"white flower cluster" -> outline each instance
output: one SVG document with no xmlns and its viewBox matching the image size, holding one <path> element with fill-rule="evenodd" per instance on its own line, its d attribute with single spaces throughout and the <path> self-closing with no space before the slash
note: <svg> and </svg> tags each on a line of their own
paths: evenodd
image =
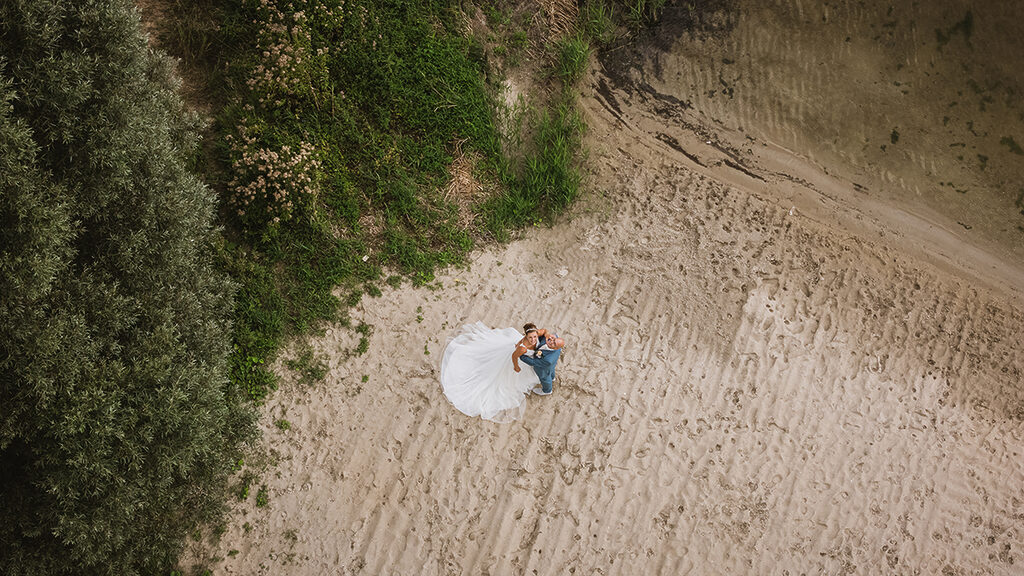
<svg viewBox="0 0 1024 576">
<path fill-rule="evenodd" d="M 261 104 L 281 106 L 284 102 L 283 97 L 298 92 L 310 83 L 309 66 L 314 59 L 325 57 L 330 53 L 330 47 L 320 47 L 314 51 L 309 19 L 306 10 L 297 10 L 296 3 L 273 0 L 257 0 L 257 11 L 261 16 L 261 20 L 254 20 L 253 24 L 261 26 L 257 39 L 257 48 L 259 59 L 246 83 L 250 90 L 259 95 L 258 100 Z M 332 7 L 320 2 L 312 2 L 308 8 L 320 20 L 338 26 L 344 18 L 344 0 Z"/>
<path fill-rule="evenodd" d="M 234 177 L 228 184 L 233 192 L 232 201 L 239 218 L 264 220 L 274 225 L 292 217 L 297 207 L 315 197 L 317 175 L 321 166 L 315 145 L 302 141 L 297 148 L 285 145 L 275 150 L 261 145 L 255 137 L 250 136 L 244 125 L 240 127 L 240 138 L 227 137 L 233 159 L 232 165 Z"/>
<path fill-rule="evenodd" d="M 260 95 L 258 100 L 262 104 L 282 104 L 281 100 L 271 100 L 276 95 L 294 93 L 303 83 L 303 71 L 301 67 L 304 55 L 303 45 L 309 46 L 309 31 L 302 23 L 305 18 L 304 12 L 283 12 L 274 0 L 259 0 L 259 11 L 265 15 L 262 22 L 254 20 L 253 24 L 262 25 L 258 32 L 257 44 L 260 60 L 253 70 L 247 82 L 249 88 Z"/>
</svg>

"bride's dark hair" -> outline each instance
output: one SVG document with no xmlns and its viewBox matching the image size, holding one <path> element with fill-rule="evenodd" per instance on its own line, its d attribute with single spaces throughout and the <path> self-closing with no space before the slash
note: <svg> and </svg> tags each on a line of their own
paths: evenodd
<svg viewBox="0 0 1024 576">
<path fill-rule="evenodd" d="M 536 331 L 537 329 L 535 325 L 531 323 L 528 323 L 524 325 L 524 334 L 528 334 L 531 331 Z"/>
</svg>

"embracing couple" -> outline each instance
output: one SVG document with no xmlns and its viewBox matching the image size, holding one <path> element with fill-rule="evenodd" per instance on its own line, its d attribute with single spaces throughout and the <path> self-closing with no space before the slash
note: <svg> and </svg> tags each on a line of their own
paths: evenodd
<svg viewBox="0 0 1024 576">
<path fill-rule="evenodd" d="M 556 365 L 566 343 L 552 331 L 527 324 L 522 333 L 513 328 L 490 329 L 481 322 L 465 326 L 447 345 L 441 361 L 441 382 L 444 393 L 456 408 L 465 414 L 503 423 L 520 418 L 524 414 L 525 398 L 528 394 L 547 395 L 552 393 Z M 520 362 L 531 366 L 531 370 L 522 370 Z"/>
<path fill-rule="evenodd" d="M 512 362 L 514 369 L 518 374 L 521 370 L 517 360 L 520 360 L 533 368 L 540 382 L 541 387 L 532 389 L 533 393 L 540 395 L 547 395 L 552 393 L 555 374 L 555 367 L 560 357 L 564 343 L 563 339 L 545 329 L 538 329 L 534 324 L 530 323 L 524 326 L 524 336 L 517 345 L 515 351 L 512 355 Z"/>
</svg>

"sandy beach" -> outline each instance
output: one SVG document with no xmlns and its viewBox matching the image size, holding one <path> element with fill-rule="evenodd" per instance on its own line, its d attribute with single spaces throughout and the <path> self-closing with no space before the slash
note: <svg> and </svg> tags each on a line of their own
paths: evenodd
<svg viewBox="0 0 1024 576">
<path fill-rule="evenodd" d="M 954 72 L 929 67 L 924 55 L 936 53 L 936 30 L 963 17 L 960 4 L 948 2 L 927 18 L 910 13 L 894 28 L 884 9 L 825 8 L 787 2 L 761 8 L 744 3 L 668 40 L 656 36 L 618 64 L 593 58 L 580 98 L 588 128 L 586 194 L 561 222 L 475 253 L 466 268 L 444 271 L 433 289 L 404 286 L 364 300 L 352 318 L 374 326 L 366 355 L 350 356 L 357 334 L 338 325 L 294 346 L 276 366 L 283 384 L 263 409 L 264 448 L 272 464 L 262 478 L 270 490 L 267 508 L 239 505 L 216 549 L 192 551 L 196 557 L 216 557 L 216 574 L 530 575 L 597 574 L 1021 574 L 1024 557 L 1024 235 L 1013 199 L 1022 174 L 1020 157 L 999 142 L 1005 132 L 1023 143 L 1019 103 L 997 98 L 940 139 L 932 106 L 947 106 L 946 96 L 924 84 L 920 98 L 907 93 L 897 141 L 891 109 L 874 100 L 878 89 L 848 95 L 852 106 L 867 106 L 857 133 L 835 86 L 812 104 L 798 104 L 845 74 L 850 86 L 888 74 L 890 55 L 917 41 L 919 69 L 943 78 Z M 437 376 L 444 345 L 463 324 L 477 321 L 499 328 L 532 322 L 555 329 L 569 341 L 551 397 L 528 397 L 524 419 L 504 425 L 466 417 L 445 401 Z M 283 362 L 306 344 L 329 362 L 325 380 L 313 386 L 300 383 Z M 797 20 L 812 38 L 824 14 L 841 24 L 816 47 L 794 32 L 786 50 L 766 41 Z M 786 60 L 820 52 L 836 59 L 816 78 L 808 68 L 780 77 Z M 964 141 L 967 130 L 990 132 L 966 165 L 945 140 Z M 986 25 L 1005 25 L 1006 13 L 975 10 L 974 50 L 984 49 Z M 1015 90 L 1010 69 L 994 63 L 986 75 Z M 823 135 L 821 108 L 850 125 Z M 953 69 L 953 37 L 934 60 Z M 732 96 L 708 88 L 732 72 Z M 895 30 L 891 46 L 864 35 Z M 872 53 L 879 59 L 860 74 L 856 66 Z"/>
</svg>

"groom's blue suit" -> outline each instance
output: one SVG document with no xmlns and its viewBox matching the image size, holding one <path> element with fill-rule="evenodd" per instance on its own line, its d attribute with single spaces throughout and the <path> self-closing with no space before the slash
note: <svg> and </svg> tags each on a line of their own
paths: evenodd
<svg viewBox="0 0 1024 576">
<path fill-rule="evenodd" d="M 529 356 L 530 352 L 519 357 L 519 360 L 532 367 L 535 371 L 541 383 L 544 394 L 553 392 L 553 380 L 555 376 L 555 366 L 561 354 L 562 349 L 557 350 L 543 350 L 540 357 Z M 546 342 L 546 336 L 541 336 L 538 341 L 537 348 L 544 346 Z"/>
</svg>

